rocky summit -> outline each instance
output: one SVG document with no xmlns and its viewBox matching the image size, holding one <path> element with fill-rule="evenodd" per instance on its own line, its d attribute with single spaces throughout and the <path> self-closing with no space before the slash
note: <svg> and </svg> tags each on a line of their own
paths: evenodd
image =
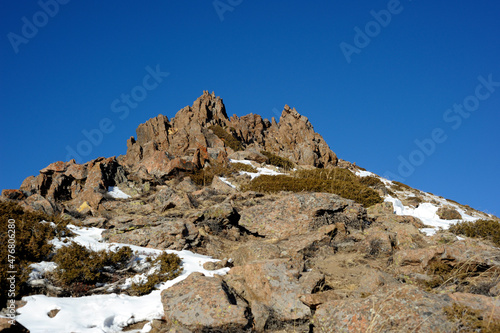
<svg viewBox="0 0 500 333">
<path fill-rule="evenodd" d="M 39 325 L 49 326 L 70 311 L 59 306 L 38 317 L 35 325 L 23 308 L 31 309 L 35 295 L 46 295 L 44 302 L 60 298 L 104 295 L 148 297 L 147 305 L 157 301 L 159 310 L 144 314 L 121 307 L 98 323 L 103 331 L 164 332 L 500 332 L 500 250 L 499 219 L 465 205 L 385 179 L 337 157 L 306 117 L 286 104 L 278 121 L 265 119 L 258 115 L 228 116 L 222 99 L 206 91 L 191 105 L 179 110 L 172 119 L 159 115 L 138 126 L 136 136 L 127 140 L 127 155 L 97 159 L 81 164 L 71 161 L 51 163 L 37 175 L 26 178 L 19 189 L 3 190 L 0 203 L 14 211 L 54 219 L 53 247 L 44 247 L 45 254 L 26 260 L 25 275 L 18 302 L 19 323 L 12 325 L 0 320 L 2 327 L 13 330 L 22 324 L 35 331 Z M 94 261 L 81 265 L 87 279 L 78 281 L 79 274 L 67 275 L 74 267 L 64 266 L 66 257 L 59 252 L 66 247 Z M 166 251 L 200 257 L 197 270 L 187 256 L 180 260 L 160 255 Z M 115 244 L 110 253 L 97 255 L 97 246 Z M 36 247 L 35 235 L 30 230 L 26 251 Z M 89 234 L 95 235 L 87 239 L 89 250 L 81 239 Z M 134 253 L 116 249 L 129 245 Z M 103 263 L 93 270 L 96 260 Z M 46 233 L 48 224 L 41 222 Z"/>
</svg>

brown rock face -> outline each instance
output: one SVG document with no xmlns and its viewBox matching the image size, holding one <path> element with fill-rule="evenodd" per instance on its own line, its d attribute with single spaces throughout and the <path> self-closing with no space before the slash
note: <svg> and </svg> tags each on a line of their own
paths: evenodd
<svg viewBox="0 0 500 333">
<path fill-rule="evenodd" d="M 242 211 L 239 223 L 241 225 L 250 231 L 266 237 L 282 239 L 294 235 L 304 234 L 310 231 L 315 230 L 322 226 L 332 224 L 338 222 L 343 222 L 347 225 L 363 227 L 366 210 L 360 205 L 355 203 L 351 200 L 342 198 L 335 194 L 321 193 L 294 193 L 277 200 L 277 201 L 254 206 Z M 273 220 L 273 224 L 268 222 Z"/>
<path fill-rule="evenodd" d="M 132 138 L 128 139 L 127 148 L 126 163 L 133 168 L 145 164 L 157 167 L 168 162 L 172 156 L 180 157 L 185 156 L 192 156 L 188 159 L 198 166 L 203 165 L 205 157 L 200 155 L 200 151 L 215 150 L 215 156 L 233 153 L 230 148 L 226 147 L 224 142 L 208 128 L 213 125 L 218 125 L 228 129 L 228 133 L 233 135 L 239 140 L 257 156 L 259 150 L 265 150 L 287 158 L 300 165 L 310 165 L 318 167 L 325 167 L 337 165 L 337 158 L 320 135 L 316 133 L 308 119 L 298 113 L 295 109 L 285 106 L 279 122 L 269 121 L 258 115 L 251 114 L 241 117 L 234 116 L 228 118 L 222 99 L 206 91 L 191 106 L 187 106 L 182 109 L 170 120 L 165 116 L 161 115 L 148 121 L 137 128 L 137 139 Z M 163 152 L 161 156 L 156 152 Z M 259 159 L 266 161 L 265 157 Z M 149 166 L 148 171 L 153 168 Z"/>
<path fill-rule="evenodd" d="M 161 295 L 161 299 L 164 309 L 167 322 L 180 324 L 190 329 L 194 329 L 209 328 L 215 331 L 229 331 L 246 328 L 249 321 L 246 317 L 247 304 L 228 288 L 227 284 L 218 276 L 212 277 L 207 277 L 200 273 L 193 273 L 186 279 L 163 291 Z"/>
<path fill-rule="evenodd" d="M 442 309 L 448 304 L 445 297 L 422 291 L 412 286 L 403 285 L 398 287 L 385 290 L 355 302 L 349 299 L 341 300 L 335 300 L 319 305 L 312 321 L 316 330 L 320 332 L 368 332 L 372 331 L 389 332 L 451 332 L 456 331 L 454 325 L 447 321 Z"/>
<path fill-rule="evenodd" d="M 289 261 L 285 259 L 273 259 L 275 260 L 257 261 L 243 266 L 233 267 L 225 278 L 229 286 L 230 286 L 250 304 L 251 309 L 254 320 L 254 325 L 257 331 L 262 331 L 272 315 L 274 320 L 286 321 L 302 319 L 310 315 L 310 309 L 299 300 L 299 295 L 308 292 L 304 287 L 299 284 L 299 271 L 295 268 L 291 266 Z M 273 308 L 272 314 L 268 309 Z"/>
<path fill-rule="evenodd" d="M 462 217 L 460 213 L 454 209 L 452 208 L 444 207 L 442 207 L 438 209 L 437 214 L 441 219 L 449 220 L 458 219 L 462 219 Z"/>
</svg>

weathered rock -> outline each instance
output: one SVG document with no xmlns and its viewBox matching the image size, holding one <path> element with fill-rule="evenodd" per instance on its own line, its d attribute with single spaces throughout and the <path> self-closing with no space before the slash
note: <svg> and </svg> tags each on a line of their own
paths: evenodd
<svg viewBox="0 0 500 333">
<path fill-rule="evenodd" d="M 214 176 L 212 182 L 211 187 L 216 190 L 225 193 L 235 193 L 236 191 L 235 187 L 232 186 L 223 181 L 220 177 L 216 176 Z"/>
<path fill-rule="evenodd" d="M 334 194 L 322 193 L 293 193 L 285 196 L 277 201 L 260 205 L 256 205 L 241 211 L 241 216 L 239 224 L 252 232 L 263 236 L 281 239 L 294 235 L 303 234 L 316 229 L 324 225 L 328 225 L 338 222 L 342 222 L 349 226 L 361 226 L 365 225 L 365 218 L 366 210 L 360 205 Z"/>
<path fill-rule="evenodd" d="M 200 273 L 192 273 L 189 277 L 184 280 L 165 290 L 161 294 L 161 299 L 163 306 L 166 319 L 168 323 L 178 323 L 189 329 L 208 329 L 229 331 L 231 330 L 247 328 L 250 323 L 246 315 L 247 308 L 247 304 L 236 295 L 219 276 L 211 277 L 207 277 Z"/>
<path fill-rule="evenodd" d="M 199 188 L 192 180 L 190 177 L 185 177 L 180 183 L 175 186 L 176 188 L 182 191 L 190 193 L 198 190 Z"/>
<path fill-rule="evenodd" d="M 13 319 L 0 317 L 0 332 L 9 333 L 29 333 L 29 330 L 25 328 L 22 324 Z"/>
<path fill-rule="evenodd" d="M 55 212 L 55 207 L 50 201 L 43 197 L 39 194 L 34 194 L 29 197 L 21 203 L 21 206 L 28 209 L 43 212 L 49 216 L 54 214 Z"/>
<path fill-rule="evenodd" d="M 256 330 L 259 331 L 263 330 L 268 320 L 272 319 L 280 321 L 287 321 L 303 319 L 310 315 L 310 309 L 299 300 L 299 295 L 307 292 L 298 280 L 299 273 L 297 269 L 291 266 L 289 260 L 277 259 L 272 260 L 258 261 L 242 266 L 237 266 L 231 269 L 228 274 L 224 278 L 230 286 L 250 304 Z"/>
<path fill-rule="evenodd" d="M 248 149 L 244 151 L 239 151 L 235 152 L 228 156 L 230 159 L 235 160 L 249 160 L 254 161 L 260 163 L 266 163 L 268 162 L 268 158 L 264 155 L 257 151 L 257 150 L 249 148 L 250 149 Z"/>
<path fill-rule="evenodd" d="M 208 128 L 213 125 L 219 125 L 232 131 L 243 144 L 248 146 L 247 152 L 231 156 L 238 159 L 244 158 L 254 160 L 261 163 L 267 161 L 266 157 L 259 153 L 260 150 L 266 150 L 287 158 L 300 165 L 311 165 L 319 167 L 336 166 L 337 158 L 320 135 L 316 133 L 307 118 L 299 114 L 295 109 L 285 106 L 281 116 L 279 124 L 275 121 L 271 122 L 256 115 L 250 114 L 239 118 L 235 116 L 228 118 L 222 99 L 205 91 L 193 104 L 182 109 L 170 120 L 162 115 L 149 120 L 137 128 L 137 140 L 132 137 L 127 142 L 127 154 L 124 160 L 127 165 L 134 169 L 141 165 L 149 165 L 148 171 L 159 170 L 166 162 L 166 156 L 192 156 L 191 161 L 196 168 L 204 167 L 205 162 L 210 158 L 215 160 L 214 154 L 210 150 L 233 153 L 231 149 L 225 146 L 224 142 Z M 221 162 L 227 162 L 227 157 L 217 153 Z"/>
<path fill-rule="evenodd" d="M 394 253 L 393 260 L 395 267 L 398 272 L 403 274 L 418 273 L 424 273 L 428 268 L 430 262 L 435 261 L 444 261 L 449 265 L 453 267 L 463 264 L 474 266 L 486 267 L 486 268 L 494 266 L 500 269 L 500 250 L 476 240 L 466 239 L 462 241 L 458 241 L 448 244 L 434 246 L 430 246 L 425 248 L 401 250 Z"/>
<path fill-rule="evenodd" d="M 69 165 L 65 162 L 59 161 L 53 163 L 41 170 L 40 169 L 40 173 L 48 173 L 48 174 L 56 172 L 65 172 L 68 166 Z M 74 160 L 72 160 L 72 163 L 74 163 Z"/>
<path fill-rule="evenodd" d="M 127 223 L 114 229 L 106 230 L 102 235 L 111 242 L 123 243 L 140 246 L 164 249 L 181 250 L 195 240 L 198 235 L 198 231 L 192 223 L 178 219 L 174 220 L 163 218 L 146 219 L 140 224 L 135 223 L 129 224 Z M 116 224 L 116 221 L 110 221 L 110 223 Z"/>
<path fill-rule="evenodd" d="M 440 296 L 422 291 L 414 287 L 406 285 L 402 285 L 397 288 L 382 291 L 362 299 L 347 299 L 330 301 L 318 306 L 312 321 L 315 331 L 336 332 L 369 332 L 373 330 L 384 332 L 451 332 L 456 331 L 455 325 L 448 321 L 442 309 L 449 304 L 445 296 Z"/>
<path fill-rule="evenodd" d="M 445 207 L 441 207 L 437 210 L 436 214 L 442 219 L 447 220 L 462 219 L 462 217 L 460 213 L 454 209 L 453 208 Z"/>
<path fill-rule="evenodd" d="M 1 195 L 6 198 L 12 200 L 21 200 L 25 198 L 26 198 L 26 196 L 24 192 L 20 190 L 14 189 L 4 189 L 6 190 L 2 190 L 2 194 Z"/>
<path fill-rule="evenodd" d="M 257 260 L 274 259 L 280 258 L 281 249 L 276 245 L 268 242 L 258 241 L 246 242 L 231 253 L 231 257 L 234 261 L 234 266 L 239 266 L 247 264 Z"/>
<path fill-rule="evenodd" d="M 467 293 L 458 292 L 448 295 L 452 300 L 457 303 L 470 308 L 477 311 L 487 320 L 500 321 L 500 301 L 495 297 L 489 297 L 482 295 L 473 294 Z"/>
</svg>

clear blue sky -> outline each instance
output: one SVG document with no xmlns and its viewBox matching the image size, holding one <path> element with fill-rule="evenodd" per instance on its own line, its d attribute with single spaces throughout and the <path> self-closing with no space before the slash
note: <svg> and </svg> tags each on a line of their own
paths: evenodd
<svg viewBox="0 0 500 333">
<path fill-rule="evenodd" d="M 28 1 L 0 1 L 0 29 L 2 40 L 0 51 L 0 79 L 1 141 L 0 188 L 18 188 L 23 180 L 52 162 L 67 159 L 67 146 L 76 150 L 80 143 L 81 163 L 97 157 L 125 154 L 127 141 L 139 124 L 161 113 L 169 117 L 201 95 L 203 90 L 213 91 L 224 99 L 229 115 L 256 113 L 268 118 L 280 113 L 286 103 L 307 117 L 340 158 L 354 162 L 380 175 L 391 173 L 413 186 L 500 216 L 499 142 L 500 98 L 500 3 L 495 1 L 472 2 L 388 1 L 267 1 L 231 0 L 209 1 L 62 1 L 56 9 L 54 0 Z M 84 131 L 95 133 L 103 120 L 107 132 L 93 138 L 97 144 L 83 147 Z M 169 72 L 155 81 L 148 77 L 148 65 L 151 71 Z M 138 102 L 121 100 L 122 96 L 132 93 Z M 465 102 L 467 109 L 454 109 Z M 425 143 L 420 149 L 415 140 Z"/>
</svg>

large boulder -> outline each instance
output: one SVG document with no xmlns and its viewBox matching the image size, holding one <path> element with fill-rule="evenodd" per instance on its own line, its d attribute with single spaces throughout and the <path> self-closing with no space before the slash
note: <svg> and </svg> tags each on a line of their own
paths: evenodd
<svg viewBox="0 0 500 333">
<path fill-rule="evenodd" d="M 382 332 L 454 332 L 457 328 L 454 324 L 448 321 L 443 308 L 449 304 L 449 298 L 422 291 L 415 287 L 406 285 L 401 285 L 397 287 L 386 288 L 365 298 L 355 300 L 351 299 L 333 300 L 319 305 L 315 313 L 312 321 L 315 331 L 324 332 L 369 332 L 373 331 Z"/>
<path fill-rule="evenodd" d="M 241 211 L 241 216 L 239 224 L 253 233 L 267 237 L 280 239 L 309 232 L 317 229 L 322 226 L 341 222 L 349 226 L 357 227 L 361 228 L 367 225 L 366 218 L 366 210 L 360 205 L 334 194 L 322 193 L 294 193 L 285 196 L 273 202 L 268 202 L 250 207 Z"/>
<path fill-rule="evenodd" d="M 299 295 L 310 291 L 300 284 L 299 279 L 300 270 L 292 266 L 292 263 L 286 259 L 270 259 L 272 260 L 256 261 L 245 265 L 232 268 L 224 279 L 230 286 L 250 304 L 256 330 L 260 331 L 264 330 L 267 322 L 273 320 L 284 322 L 303 319 L 307 318 L 311 313 L 310 308 L 303 304 L 299 299 Z"/>
<path fill-rule="evenodd" d="M 203 329 L 207 330 L 222 331 L 227 332 L 233 330 L 241 329 L 242 330 L 249 327 L 249 318 L 247 318 L 247 303 L 237 296 L 219 276 L 211 277 L 207 277 L 200 273 L 192 273 L 189 277 L 162 292 L 161 297 L 166 321 L 170 324 L 179 324 L 189 329 L 202 331 Z"/>
</svg>

